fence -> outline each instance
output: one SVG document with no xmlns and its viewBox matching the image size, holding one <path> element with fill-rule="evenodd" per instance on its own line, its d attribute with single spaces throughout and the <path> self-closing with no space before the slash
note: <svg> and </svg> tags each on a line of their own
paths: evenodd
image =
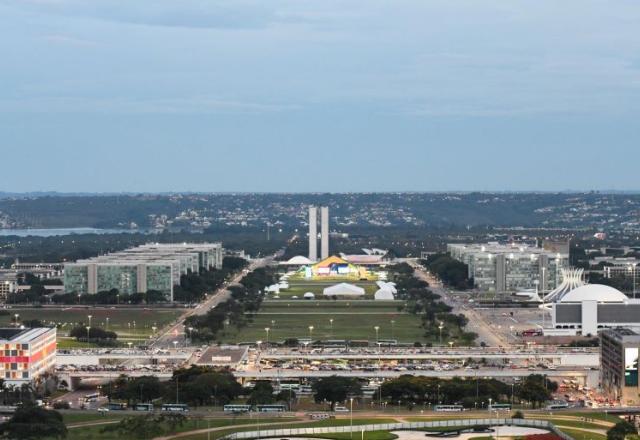
<svg viewBox="0 0 640 440">
<path fill-rule="evenodd" d="M 449 428 L 453 427 L 468 428 L 476 426 L 517 426 L 537 428 L 549 430 L 564 440 L 575 440 L 571 437 L 559 430 L 550 422 L 543 420 L 515 419 L 507 418 L 486 418 L 484 419 L 462 419 L 422 422 L 402 423 L 392 423 L 345 426 L 305 428 L 261 430 L 240 432 L 227 435 L 222 439 L 235 440 L 276 437 L 281 438 L 294 436 L 357 432 L 411 430 L 426 428 Z"/>
</svg>

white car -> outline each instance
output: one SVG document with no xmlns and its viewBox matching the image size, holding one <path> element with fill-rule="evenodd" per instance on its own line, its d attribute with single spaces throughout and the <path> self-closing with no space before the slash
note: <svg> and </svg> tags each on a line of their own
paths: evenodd
<svg viewBox="0 0 640 440">
<path fill-rule="evenodd" d="M 334 408 L 334 412 L 349 412 L 349 409 L 343 406 L 337 406 Z"/>
<path fill-rule="evenodd" d="M 110 411 L 109 408 L 105 407 L 101 407 L 97 409 L 98 412 L 102 412 L 105 413 Z"/>
</svg>

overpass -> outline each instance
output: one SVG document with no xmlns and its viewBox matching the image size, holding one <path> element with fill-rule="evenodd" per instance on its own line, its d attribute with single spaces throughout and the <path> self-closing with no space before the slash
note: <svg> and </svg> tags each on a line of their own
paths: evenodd
<svg viewBox="0 0 640 440">
<path fill-rule="evenodd" d="M 337 352 L 327 351 L 318 352 L 313 350 L 307 351 L 278 350 L 260 351 L 260 360 L 297 360 L 302 359 L 310 361 L 347 360 L 404 360 L 408 361 L 429 360 L 461 360 L 465 359 L 482 360 L 512 360 L 540 362 L 544 360 L 559 366 L 599 367 L 599 352 L 594 350 L 571 352 L 573 351 L 523 351 L 477 350 L 473 349 L 465 350 L 448 350 L 425 352 L 413 352 L 409 349 L 390 351 L 382 350 L 378 352 L 374 349 L 368 350 Z"/>
<path fill-rule="evenodd" d="M 102 365 L 116 361 L 127 362 L 129 363 L 137 361 L 142 364 L 147 363 L 185 363 L 192 355 L 193 351 L 189 350 L 176 350 L 157 352 L 141 351 L 139 350 L 121 351 L 113 352 L 88 351 L 68 353 L 56 353 L 56 365 L 95 366 Z"/>
</svg>

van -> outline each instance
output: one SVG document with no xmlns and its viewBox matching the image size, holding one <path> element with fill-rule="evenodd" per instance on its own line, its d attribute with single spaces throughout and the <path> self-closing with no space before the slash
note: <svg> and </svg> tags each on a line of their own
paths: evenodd
<svg viewBox="0 0 640 440">
<path fill-rule="evenodd" d="M 349 409 L 343 406 L 338 406 L 334 407 L 334 412 L 349 412 Z"/>
</svg>

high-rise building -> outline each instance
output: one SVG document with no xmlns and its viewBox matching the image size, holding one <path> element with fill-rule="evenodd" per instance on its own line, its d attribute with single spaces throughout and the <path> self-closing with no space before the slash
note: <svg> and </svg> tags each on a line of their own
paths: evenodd
<svg viewBox="0 0 640 440">
<path fill-rule="evenodd" d="M 480 290 L 498 292 L 514 292 L 527 289 L 538 289 L 542 293 L 556 288 L 562 281 L 561 272 L 569 266 L 569 254 L 552 252 L 540 248 L 514 244 L 507 245 L 496 243 L 488 243 L 486 244 L 447 244 L 447 250 L 452 257 L 468 265 L 468 276 L 473 279 L 476 287 Z"/>
<path fill-rule="evenodd" d="M 317 206 L 310 206 L 309 209 L 309 259 L 313 262 L 318 261 L 317 244 Z"/>
<path fill-rule="evenodd" d="M 329 257 L 329 207 L 321 207 L 321 257 L 323 260 Z"/>
<path fill-rule="evenodd" d="M 602 388 L 608 396 L 624 405 L 638 405 L 640 401 L 640 391 L 638 377 L 638 363 L 640 347 L 640 334 L 626 328 L 618 328 L 604 331 L 600 333 L 601 364 L 600 371 Z"/>
</svg>

